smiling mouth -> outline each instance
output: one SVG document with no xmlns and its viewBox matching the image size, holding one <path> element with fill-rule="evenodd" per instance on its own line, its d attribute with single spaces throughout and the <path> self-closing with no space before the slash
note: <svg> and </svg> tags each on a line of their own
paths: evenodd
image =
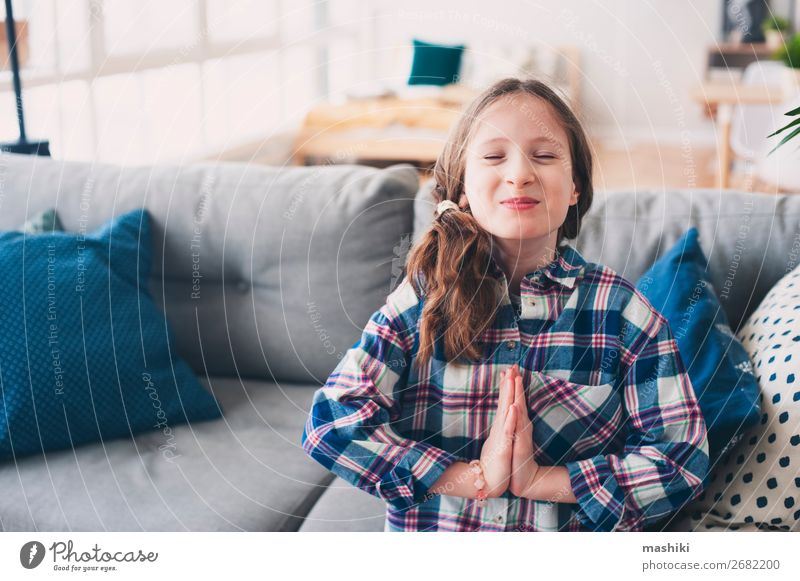
<svg viewBox="0 0 800 581">
<path fill-rule="evenodd" d="M 511 200 L 507 200 L 501 203 L 504 206 L 510 209 L 518 210 L 529 209 L 536 207 L 539 203 L 539 202 L 530 198 L 516 198 Z"/>
</svg>

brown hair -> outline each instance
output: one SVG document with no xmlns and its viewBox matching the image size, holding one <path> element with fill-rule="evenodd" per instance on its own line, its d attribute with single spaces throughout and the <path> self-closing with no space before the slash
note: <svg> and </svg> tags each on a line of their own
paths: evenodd
<svg viewBox="0 0 800 581">
<path fill-rule="evenodd" d="M 474 340 L 493 324 L 499 306 L 496 279 L 485 275 L 489 272 L 493 244 L 491 234 L 479 226 L 468 207 L 460 211 L 448 210 L 435 219 L 431 227 L 411 250 L 407 262 L 408 277 L 418 295 L 426 295 L 421 317 L 416 365 L 421 367 L 432 357 L 437 332 L 443 330 L 445 357 L 451 362 L 460 357 L 476 361 L 483 355 Z M 446 199 L 458 203 L 464 191 L 465 153 L 478 115 L 503 96 L 530 95 L 548 102 L 568 135 L 573 181 L 579 194 L 577 203 L 569 207 L 565 221 L 558 231 L 557 246 L 565 238 L 576 238 L 580 229 L 581 219 L 591 205 L 593 195 L 592 180 L 592 155 L 587 139 L 579 121 L 569 107 L 551 88 L 541 81 L 506 78 L 490 86 L 471 103 L 452 130 L 434 168 L 434 205 Z"/>
</svg>

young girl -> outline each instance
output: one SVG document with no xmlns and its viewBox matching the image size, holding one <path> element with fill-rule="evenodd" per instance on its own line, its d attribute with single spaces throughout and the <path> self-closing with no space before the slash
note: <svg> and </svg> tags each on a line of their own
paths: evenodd
<svg viewBox="0 0 800 581">
<path fill-rule="evenodd" d="M 301 439 L 305 451 L 329 470 L 387 503 L 386 531 L 520 531 L 639 530 L 673 512 L 700 493 L 708 465 L 707 430 L 668 323 L 630 283 L 605 266 L 587 262 L 564 238 L 575 238 L 592 200 L 592 157 L 583 129 L 569 108 L 545 83 L 502 79 L 480 95 L 464 113 L 436 164 L 434 196 L 438 204 L 434 224 L 409 254 L 406 277 L 369 321 L 359 342 L 349 350 L 316 396 Z"/>
</svg>

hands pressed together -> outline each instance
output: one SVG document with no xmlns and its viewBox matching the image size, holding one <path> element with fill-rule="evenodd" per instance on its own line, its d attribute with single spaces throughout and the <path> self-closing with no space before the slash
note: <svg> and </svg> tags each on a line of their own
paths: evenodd
<svg viewBox="0 0 800 581">
<path fill-rule="evenodd" d="M 532 486 L 536 478 L 539 466 L 533 458 L 533 425 L 528 415 L 526 398 L 518 365 L 515 364 L 511 369 L 502 373 L 497 413 L 490 429 L 489 435 L 482 448 L 480 460 L 489 497 L 498 497 L 508 490 L 515 496 L 524 496 Z"/>
</svg>

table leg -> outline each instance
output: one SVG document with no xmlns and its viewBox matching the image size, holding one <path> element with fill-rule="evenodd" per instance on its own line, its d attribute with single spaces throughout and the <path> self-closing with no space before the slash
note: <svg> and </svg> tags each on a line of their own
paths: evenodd
<svg viewBox="0 0 800 581">
<path fill-rule="evenodd" d="M 730 142 L 732 113 L 733 105 L 726 103 L 719 103 L 717 118 L 718 130 L 718 141 L 717 146 L 719 162 L 719 169 L 717 177 L 717 187 L 723 189 L 728 187 L 731 167 L 731 155 Z"/>
</svg>

